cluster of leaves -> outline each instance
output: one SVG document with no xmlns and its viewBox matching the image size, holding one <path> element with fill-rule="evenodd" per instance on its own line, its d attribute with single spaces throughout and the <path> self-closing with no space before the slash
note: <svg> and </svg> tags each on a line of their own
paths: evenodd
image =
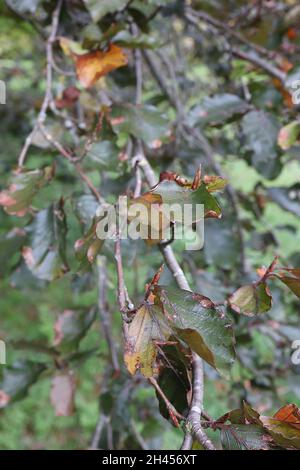
<svg viewBox="0 0 300 470">
<path fill-rule="evenodd" d="M 220 418 L 214 423 L 214 427 L 220 430 L 223 448 L 229 450 L 264 450 L 277 449 L 282 447 L 294 450 L 299 449 L 300 445 L 299 423 L 300 411 L 298 407 L 294 404 L 285 405 L 276 412 L 273 417 L 265 416 L 261 415 L 245 402 L 242 409 L 236 409 L 229 412 Z M 225 424 L 227 420 L 231 424 Z"/>
<path fill-rule="evenodd" d="M 28 51 L 15 47 L 15 37 L 3 60 L 5 77 L 12 103 L 0 110 L 4 144 L 1 150 L 0 211 L 0 290 L 8 299 L 20 290 L 24 307 L 34 290 L 44 292 L 61 281 L 63 295 L 72 299 L 55 304 L 56 322 L 49 313 L 50 332 L 47 337 L 40 316 L 31 328 L 31 313 L 24 308 L 26 332 L 11 333 L 19 321 L 6 306 L 0 334 L 15 350 L 6 367 L 1 366 L 0 407 L 8 414 L 12 404 L 24 398 L 34 383 L 51 379 L 50 401 L 57 416 L 68 416 L 75 412 L 76 392 L 84 363 L 96 357 L 106 373 L 96 373 L 94 396 L 104 423 L 98 444 L 102 448 L 130 448 L 159 447 L 160 422 L 153 400 L 147 398 L 147 379 L 153 379 L 177 413 L 177 418 L 156 388 L 160 414 L 176 425 L 188 415 L 193 389 L 192 352 L 203 358 L 207 385 L 215 391 L 205 399 L 205 408 L 220 419 L 204 421 L 203 426 L 220 432 L 220 441 L 214 440 L 225 449 L 300 449 L 299 409 L 296 404 L 284 405 L 271 418 L 254 410 L 277 410 L 284 402 L 300 400 L 299 366 L 290 364 L 291 342 L 300 339 L 298 299 L 285 294 L 286 287 L 300 298 L 299 214 L 299 144 L 300 126 L 297 106 L 292 101 L 292 83 L 299 78 L 300 65 L 297 2 L 213 2 L 185 2 L 170 0 L 136 0 L 48 2 L 41 0 L 7 0 L 0 13 L 20 34 L 19 42 L 28 44 Z M 115 293 L 117 284 L 113 240 L 104 242 L 97 237 L 97 207 L 115 206 L 119 195 L 128 195 L 129 204 L 143 204 L 148 215 L 163 204 L 204 204 L 205 240 L 203 251 L 186 252 L 180 239 L 171 243 L 193 287 L 193 293 L 177 288 L 167 267 L 162 276 L 162 285 L 152 281 L 141 304 L 144 284 L 160 267 L 164 225 L 144 243 L 122 240 L 125 281 L 136 309 L 128 307 L 126 340 L 124 348 L 120 340 L 121 322 Z M 95 329 L 98 308 L 105 336 L 108 328 L 120 364 L 123 349 L 126 368 L 111 367 L 111 351 L 107 345 L 99 352 L 98 340 L 89 344 Z M 158 183 L 150 189 L 144 184 L 140 149 L 153 167 Z M 100 254 L 107 262 L 105 290 L 110 299 L 95 306 L 97 294 L 102 292 Z M 16 168 L 17 154 L 24 141 L 27 160 Z M 45 62 L 44 42 L 48 48 L 47 83 L 40 79 Z M 44 95 L 47 109 L 39 112 Z M 276 261 L 264 269 L 279 254 L 282 266 Z M 146 231 L 150 230 L 148 217 L 143 223 Z M 174 225 L 179 221 L 172 219 L 163 223 Z M 48 36 L 58 22 L 54 37 Z M 3 29 L 5 38 L 13 32 Z M 16 289 L 7 294 L 8 285 Z"/>
</svg>

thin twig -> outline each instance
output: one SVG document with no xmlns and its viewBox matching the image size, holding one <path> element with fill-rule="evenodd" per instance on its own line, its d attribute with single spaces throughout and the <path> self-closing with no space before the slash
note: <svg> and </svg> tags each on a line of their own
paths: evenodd
<svg viewBox="0 0 300 470">
<path fill-rule="evenodd" d="M 172 420 L 176 426 L 177 427 L 179 427 L 179 421 L 177 420 L 184 420 L 184 418 L 175 408 L 171 403 L 164 393 L 163 391 L 154 377 L 149 377 L 149 382 L 153 385 L 157 392 L 163 400 L 166 406 Z"/>
<path fill-rule="evenodd" d="M 92 193 L 94 194 L 98 201 L 101 201 L 102 199 L 100 194 L 91 181 L 83 171 L 80 165 L 78 163 L 74 165 L 77 172 L 80 176 L 85 182 Z"/>
<path fill-rule="evenodd" d="M 135 308 L 129 297 L 127 288 L 125 283 L 124 276 L 123 266 L 122 262 L 121 243 L 120 239 L 118 233 L 115 243 L 115 258 L 117 270 L 118 286 L 118 298 L 119 308 L 122 315 L 123 322 L 122 323 L 124 338 L 126 342 L 128 338 L 128 332 L 127 313 L 131 312 Z"/>
<path fill-rule="evenodd" d="M 107 278 L 106 257 L 98 255 L 97 260 L 96 264 L 97 268 L 98 284 L 98 311 L 104 334 L 109 350 L 111 358 L 112 365 L 116 374 L 119 374 L 120 368 L 116 346 L 116 342 L 114 340 L 112 336 L 112 325 L 111 321 L 110 312 L 108 311 L 106 295 L 107 289 Z"/>
<path fill-rule="evenodd" d="M 267 49 L 257 44 L 251 42 L 243 36 L 238 32 L 230 27 L 229 25 L 218 20 L 207 13 L 202 11 L 197 11 L 190 8 L 186 8 L 185 16 L 191 23 L 195 24 L 196 21 L 194 17 L 196 17 L 220 30 L 224 31 L 228 35 L 233 37 L 241 43 L 256 51 L 258 53 L 264 55 L 269 58 L 271 58 L 274 56 L 274 52 Z"/>
<path fill-rule="evenodd" d="M 187 419 L 186 436 L 187 434 L 186 440 L 192 443 L 192 437 L 189 437 L 192 432 L 194 435 L 194 430 L 197 430 L 196 438 L 199 439 L 204 448 L 209 448 L 214 445 L 209 440 L 201 427 L 201 416 L 203 393 L 203 375 L 202 360 L 194 353 L 192 353 L 193 367 L 193 374 L 196 375 L 196 389 L 193 389 L 193 397 L 197 397 L 199 391 L 201 391 L 197 399 L 198 406 L 200 410 L 198 417 L 198 423 L 197 427 L 194 425 L 196 421 L 196 412 L 194 409 L 192 415 L 194 422 L 189 424 L 189 418 Z M 188 282 L 183 271 L 180 266 L 170 245 L 166 246 L 161 245 L 160 249 L 166 263 L 178 285 L 182 289 L 191 290 Z M 140 164 L 144 172 L 146 180 L 150 187 L 154 187 L 157 181 L 151 166 L 140 148 Z M 199 384 L 200 380 L 202 384 L 202 388 L 200 388 Z M 190 433 L 189 428 L 190 427 L 192 431 Z"/>
<path fill-rule="evenodd" d="M 252 52 L 246 52 L 241 50 L 236 47 L 231 47 L 230 52 L 237 57 L 241 59 L 249 62 L 265 71 L 269 75 L 273 76 L 273 77 L 278 79 L 284 86 L 286 78 L 286 73 L 282 71 L 269 62 L 268 62 Z"/>
<path fill-rule="evenodd" d="M 62 155 L 68 160 L 71 162 L 76 161 L 76 159 L 72 153 L 68 151 L 56 140 L 54 138 L 51 134 L 45 127 L 42 123 L 38 123 L 38 128 L 41 132 L 44 138 Z"/>
<path fill-rule="evenodd" d="M 132 429 L 133 434 L 135 438 L 140 446 L 142 450 L 148 450 L 148 447 L 146 442 L 141 434 L 138 430 L 135 422 L 132 418 L 130 421 L 130 425 Z"/>
<path fill-rule="evenodd" d="M 46 45 L 46 56 L 47 60 L 46 71 L 46 89 L 42 105 L 38 115 L 37 120 L 35 124 L 33 129 L 26 139 L 26 140 L 19 156 L 18 163 L 19 167 L 23 166 L 30 146 L 31 146 L 33 138 L 38 129 L 40 125 L 44 123 L 46 119 L 46 114 L 50 103 L 52 98 L 52 76 L 53 54 L 53 42 L 55 41 L 59 22 L 59 18 L 63 0 L 58 0 L 57 5 L 53 13 L 52 17 L 52 21 L 50 33 Z"/>
<path fill-rule="evenodd" d="M 142 177 L 141 170 L 138 164 L 136 164 L 135 167 L 136 183 L 133 197 L 136 198 L 140 196 L 142 187 Z"/>
<path fill-rule="evenodd" d="M 234 55 L 253 64 L 266 72 L 270 75 L 280 80 L 280 82 L 284 85 L 286 77 L 286 74 L 274 65 L 258 55 L 259 54 L 270 57 L 271 53 L 266 49 L 252 43 L 246 39 L 239 33 L 233 30 L 227 25 L 211 17 L 207 14 L 203 12 L 196 12 L 187 8 L 185 16 L 188 22 L 197 28 L 199 28 L 199 23 L 195 16 L 200 19 L 210 24 L 215 27 L 224 31 L 249 47 L 252 51 L 248 52 L 242 51 L 239 48 L 230 46 L 229 51 Z"/>
<path fill-rule="evenodd" d="M 171 105 L 177 110 L 177 108 L 178 104 L 174 98 L 174 97 L 165 80 L 160 70 L 154 60 L 150 52 L 146 50 L 143 50 L 142 54 L 153 76 L 157 82 L 164 95 L 166 95 Z"/>
<path fill-rule="evenodd" d="M 77 173 L 86 184 L 92 193 L 96 198 L 99 202 L 103 200 L 100 194 L 93 184 L 89 177 L 84 173 L 78 161 L 82 159 L 77 157 L 67 150 L 57 141 L 54 138 L 44 126 L 44 125 L 38 122 L 38 127 L 41 131 L 45 139 L 64 157 L 71 163 L 73 164 L 75 169 Z"/>
<path fill-rule="evenodd" d="M 203 430 L 201 424 L 201 417 L 203 409 L 203 362 L 197 354 L 193 354 L 192 362 L 193 376 L 193 393 L 191 407 L 187 419 L 187 430 L 181 449 L 183 450 L 187 450 L 191 449 L 192 437 L 196 438 L 202 445 L 204 449 L 211 450 L 215 450 L 214 446 Z"/>
<path fill-rule="evenodd" d="M 187 280 L 176 258 L 171 246 L 161 246 L 160 248 L 166 263 L 174 277 L 178 285 L 182 289 L 191 290 Z M 138 163 L 143 170 L 147 182 L 150 187 L 154 187 L 157 182 L 155 174 L 144 153 L 141 141 L 139 144 L 139 156 L 137 160 Z M 199 408 L 202 409 L 203 389 L 203 371 L 202 360 L 194 353 L 192 353 L 193 363 L 193 373 L 196 374 L 195 380 L 196 388 L 192 393 L 197 396 L 199 389 L 198 382 L 201 381 L 202 385 L 202 394 L 200 394 L 198 398 Z M 153 65 L 150 55 L 146 53 L 144 55 L 146 62 L 148 58 L 148 66 L 155 74 L 158 80 L 160 80 L 160 84 L 167 93 L 170 102 L 177 110 L 178 103 L 175 102 L 169 92 L 168 87 L 165 86 L 163 78 L 161 81 L 160 74 Z M 205 448 L 207 441 L 209 446 L 212 445 L 206 436 L 205 432 L 201 428 L 201 410 L 199 416 L 199 430 L 197 427 L 197 439 L 201 438 L 201 443 Z M 196 427 L 191 424 L 192 430 Z M 188 429 L 185 434 L 189 434 Z M 192 418 L 196 418 L 194 414 Z"/>
<path fill-rule="evenodd" d="M 91 450 L 98 450 L 99 448 L 99 442 L 101 437 L 102 431 L 106 423 L 107 419 L 107 417 L 100 414 L 96 425 L 95 431 L 92 438 L 91 444 L 89 448 Z"/>
</svg>

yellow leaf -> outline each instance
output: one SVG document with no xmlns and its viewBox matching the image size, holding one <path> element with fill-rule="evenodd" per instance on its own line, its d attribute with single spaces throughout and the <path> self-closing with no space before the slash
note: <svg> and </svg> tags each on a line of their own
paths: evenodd
<svg viewBox="0 0 300 470">
<path fill-rule="evenodd" d="M 128 334 L 128 339 L 125 350 L 124 360 L 129 372 L 134 375 L 138 369 L 146 377 L 151 377 L 155 372 L 155 361 L 157 353 L 157 348 L 155 344 L 155 340 L 160 341 L 166 341 L 171 333 L 170 329 L 166 324 L 161 313 L 157 307 L 152 305 L 143 305 L 137 312 L 129 327 Z"/>
</svg>

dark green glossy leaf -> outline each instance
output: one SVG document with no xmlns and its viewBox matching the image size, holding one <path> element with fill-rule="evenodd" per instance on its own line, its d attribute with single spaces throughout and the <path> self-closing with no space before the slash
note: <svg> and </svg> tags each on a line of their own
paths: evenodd
<svg viewBox="0 0 300 470">
<path fill-rule="evenodd" d="M 190 110 L 189 119 L 190 126 L 211 124 L 212 125 L 219 125 L 242 115 L 249 110 L 249 105 L 243 100 L 236 95 L 228 94 L 221 94 L 210 97 L 206 97 L 201 104 L 196 106 L 191 112 Z"/>
<path fill-rule="evenodd" d="M 128 30 L 122 30 L 116 34 L 113 38 L 113 42 L 124 47 L 131 48 L 155 48 L 159 46 L 158 41 L 153 37 L 147 34 L 140 34 L 137 36 L 132 36 Z"/>
<path fill-rule="evenodd" d="M 215 307 L 212 301 L 206 297 L 183 290 L 168 287 L 156 286 L 154 289 L 154 293 L 162 308 L 164 314 L 176 335 L 209 364 L 225 375 L 233 363 L 235 355 L 234 350 L 234 340 L 231 326 L 228 320 Z"/>
<path fill-rule="evenodd" d="M 251 111 L 242 118 L 242 127 L 245 138 L 247 148 L 251 153 L 251 162 L 255 169 L 266 178 L 273 179 L 278 175 L 281 169 L 279 148 L 277 142 L 277 138 L 280 127 L 278 120 L 274 116 L 263 111 Z"/>
<path fill-rule="evenodd" d="M 144 141 L 149 144 L 158 139 L 165 137 L 169 128 L 168 121 L 164 115 L 156 108 L 148 105 L 138 106 L 134 106 L 130 104 L 126 104 L 120 105 L 113 106 L 111 114 L 111 123 L 115 131 L 125 133 L 133 136 Z"/>
<path fill-rule="evenodd" d="M 84 226 L 88 228 L 91 224 L 96 214 L 97 209 L 99 206 L 99 204 L 95 197 L 91 194 L 84 194 L 76 199 L 75 204 L 75 212 L 77 216 L 80 221 Z"/>
<path fill-rule="evenodd" d="M 221 209 L 216 199 L 209 191 L 204 183 L 201 184 L 197 190 L 193 190 L 183 187 L 172 181 L 161 181 L 155 188 L 150 191 L 150 193 L 160 196 L 162 203 L 168 204 L 172 204 L 174 203 L 179 204 L 184 208 L 184 204 L 190 204 L 194 206 L 200 204 L 204 205 L 204 213 L 205 217 L 219 218 L 221 215 Z"/>
<path fill-rule="evenodd" d="M 178 412 L 184 416 L 187 414 L 189 408 L 188 395 L 191 389 L 190 379 L 188 373 L 189 363 L 187 359 L 188 351 L 186 351 L 178 345 L 167 345 L 159 348 L 161 358 L 163 365 L 160 371 L 158 381 L 160 387 L 166 396 Z M 165 402 L 158 393 L 156 393 L 159 403 L 160 412 L 164 418 L 168 419 L 173 423 L 170 419 L 170 414 L 166 406 Z"/>
<path fill-rule="evenodd" d="M 19 254 L 20 256 L 20 249 L 24 243 L 26 239 L 26 231 L 19 229 L 13 229 L 4 236 L 0 238 L 0 274 L 2 275 L 11 264 L 11 260 L 17 260 Z"/>
<path fill-rule="evenodd" d="M 237 231 L 232 218 L 231 219 L 228 213 L 227 216 L 218 221 L 210 220 L 205 221 L 204 232 L 205 235 L 204 240 L 204 253 L 205 259 L 208 264 L 214 264 L 224 269 L 231 269 L 239 263 L 240 255 L 241 251 L 240 242 Z"/>
<path fill-rule="evenodd" d="M 88 10 L 89 11 L 94 22 L 98 22 L 102 17 L 109 13 L 112 13 L 125 7 L 129 0 L 100 0 L 102 1 L 96 0 L 83 0 Z"/>
<path fill-rule="evenodd" d="M 22 253 L 27 266 L 30 270 L 37 278 L 50 281 L 60 277 L 69 270 L 66 260 L 65 248 L 67 227 L 66 222 L 66 218 L 63 207 L 62 199 L 59 203 L 54 204 L 43 210 L 37 213 L 33 222 L 30 227 L 30 244 L 23 247 Z"/>
<path fill-rule="evenodd" d="M 15 362 L 12 366 L 5 367 L 3 374 L 3 379 L 0 385 L 0 409 L 10 403 L 24 398 L 27 394 L 29 387 L 36 382 L 39 376 L 46 368 L 45 364 L 31 362 L 31 361 L 20 360 Z"/>
<path fill-rule="evenodd" d="M 88 311 L 84 310 L 83 311 L 77 310 L 66 310 L 60 315 L 55 323 L 55 340 L 54 344 L 56 348 L 63 352 L 73 352 L 78 346 L 81 340 L 85 335 L 88 330 L 95 319 L 96 311 L 92 309 Z"/>
<path fill-rule="evenodd" d="M 120 161 L 118 157 L 120 152 L 117 146 L 111 141 L 107 140 L 104 140 L 99 142 L 95 142 L 91 147 L 86 156 L 84 162 L 85 166 L 91 167 L 93 169 L 98 169 L 115 170 Z"/>
<path fill-rule="evenodd" d="M 18 13 L 23 14 L 27 14 L 29 13 L 34 14 L 37 8 L 42 1 L 40 0 L 6 0 L 7 5 Z"/>
</svg>

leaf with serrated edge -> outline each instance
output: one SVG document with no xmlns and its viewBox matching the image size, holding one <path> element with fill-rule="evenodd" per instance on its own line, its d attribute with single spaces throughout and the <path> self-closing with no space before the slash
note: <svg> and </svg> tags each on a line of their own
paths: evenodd
<svg viewBox="0 0 300 470">
<path fill-rule="evenodd" d="M 206 297 L 183 290 L 161 286 L 155 286 L 153 290 L 158 305 L 160 304 L 164 314 L 168 322 L 175 332 L 175 335 L 188 344 L 188 346 L 207 362 L 221 373 L 226 376 L 228 371 L 234 361 L 234 340 L 231 326 L 226 318 L 222 317 L 220 312 L 216 309 L 212 301 Z"/>
</svg>

